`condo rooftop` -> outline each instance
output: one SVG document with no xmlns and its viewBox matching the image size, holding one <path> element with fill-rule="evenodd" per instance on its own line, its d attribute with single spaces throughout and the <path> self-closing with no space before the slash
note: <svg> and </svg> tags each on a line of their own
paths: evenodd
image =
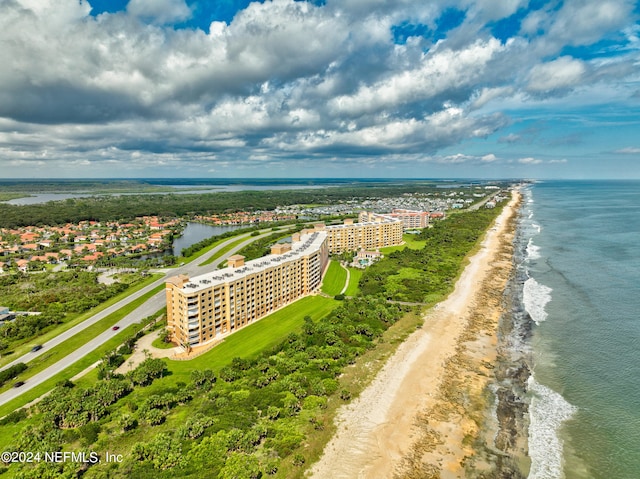
<svg viewBox="0 0 640 479">
<path fill-rule="evenodd" d="M 185 282 L 180 289 L 186 292 L 196 292 L 227 283 L 235 281 L 247 276 L 303 257 L 320 249 L 326 238 L 326 231 L 317 231 L 300 235 L 294 234 L 294 238 L 299 238 L 291 243 L 273 245 L 271 254 L 245 263 L 243 255 L 235 255 L 228 258 L 228 267 L 192 278 Z"/>
</svg>

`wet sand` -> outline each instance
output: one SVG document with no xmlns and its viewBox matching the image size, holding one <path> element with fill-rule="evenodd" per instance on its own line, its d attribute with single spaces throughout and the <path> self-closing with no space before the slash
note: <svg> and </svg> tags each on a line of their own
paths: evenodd
<svg viewBox="0 0 640 479">
<path fill-rule="evenodd" d="M 397 350 L 371 384 L 357 399 L 339 411 L 337 419 L 337 432 L 327 445 L 320 460 L 310 468 L 309 476 L 317 479 L 334 478 L 347 478 L 440 477 L 444 479 L 468 477 L 466 471 L 490 470 L 494 465 L 476 447 L 485 435 L 495 435 L 497 425 L 491 424 L 490 403 L 486 390 L 492 378 L 497 355 L 497 330 L 503 307 L 502 302 L 503 292 L 512 269 L 514 219 L 520 194 L 517 191 L 487 233 L 478 252 L 472 256 L 449 297 L 424 315 L 424 326 L 411 335 Z"/>
</svg>

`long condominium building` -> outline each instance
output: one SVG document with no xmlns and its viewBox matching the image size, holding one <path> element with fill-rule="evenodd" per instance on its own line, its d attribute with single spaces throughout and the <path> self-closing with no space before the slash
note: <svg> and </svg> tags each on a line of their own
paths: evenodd
<svg viewBox="0 0 640 479">
<path fill-rule="evenodd" d="M 192 278 L 182 275 L 169 278 L 166 283 L 167 316 L 168 328 L 174 341 L 186 347 L 202 344 L 234 331 L 315 290 L 320 286 L 324 270 L 328 261 L 327 233 L 320 226 L 313 230 L 305 230 L 292 236 L 292 244 L 275 244 L 270 255 L 244 263 L 244 256 L 236 255 L 230 257 L 226 268 Z"/>
<path fill-rule="evenodd" d="M 363 248 L 369 250 L 382 247 L 401 244 L 403 240 L 402 236 L 403 232 L 403 222 L 400 220 L 379 215 L 374 217 L 369 221 L 365 221 L 354 223 L 352 219 L 346 219 L 343 225 L 334 225 L 326 227 L 328 242 L 328 249 L 330 254 L 341 253 L 347 251 L 357 251 Z"/>
<path fill-rule="evenodd" d="M 395 208 L 389 213 L 381 214 L 363 211 L 359 215 L 359 222 L 369 222 L 373 221 L 377 218 L 383 218 L 399 220 L 403 222 L 404 229 L 424 228 L 428 226 L 430 214 L 429 212 Z"/>
<path fill-rule="evenodd" d="M 230 257 L 226 268 L 192 278 L 182 274 L 166 280 L 167 323 L 173 340 L 184 347 L 200 345 L 219 338 L 257 320 L 279 308 L 319 288 L 330 254 L 363 249 L 371 250 L 381 247 L 400 244 L 402 240 L 403 225 L 401 220 L 385 218 L 377 218 L 370 222 L 355 223 L 348 218 L 343 225 L 327 226 L 318 223 L 313 229 L 294 234 L 290 244 L 275 244 L 270 255 L 244 263 L 244 256 L 236 255 Z"/>
</svg>

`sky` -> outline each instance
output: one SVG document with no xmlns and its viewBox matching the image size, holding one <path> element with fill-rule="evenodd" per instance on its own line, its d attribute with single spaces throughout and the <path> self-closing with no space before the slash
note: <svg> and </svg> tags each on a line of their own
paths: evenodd
<svg viewBox="0 0 640 479">
<path fill-rule="evenodd" d="M 628 0 L 339 0 L 250 2 L 239 0 L 0 0 L 0 178 L 178 178 L 350 177 L 439 178 L 640 178 L 640 5 Z"/>
</svg>

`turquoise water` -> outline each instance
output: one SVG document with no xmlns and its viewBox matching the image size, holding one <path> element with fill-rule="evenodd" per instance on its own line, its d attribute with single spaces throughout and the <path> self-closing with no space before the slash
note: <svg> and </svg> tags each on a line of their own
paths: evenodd
<svg viewBox="0 0 640 479">
<path fill-rule="evenodd" d="M 640 182 L 547 182 L 535 184 L 525 192 L 523 215 L 524 240 L 528 243 L 525 266 L 529 277 L 524 286 L 525 307 L 536 323 L 531 342 L 535 370 L 529 386 L 533 396 L 530 412 L 530 453 L 532 460 L 530 479 L 553 478 L 600 478 L 613 479 L 640 478 Z"/>
</svg>

